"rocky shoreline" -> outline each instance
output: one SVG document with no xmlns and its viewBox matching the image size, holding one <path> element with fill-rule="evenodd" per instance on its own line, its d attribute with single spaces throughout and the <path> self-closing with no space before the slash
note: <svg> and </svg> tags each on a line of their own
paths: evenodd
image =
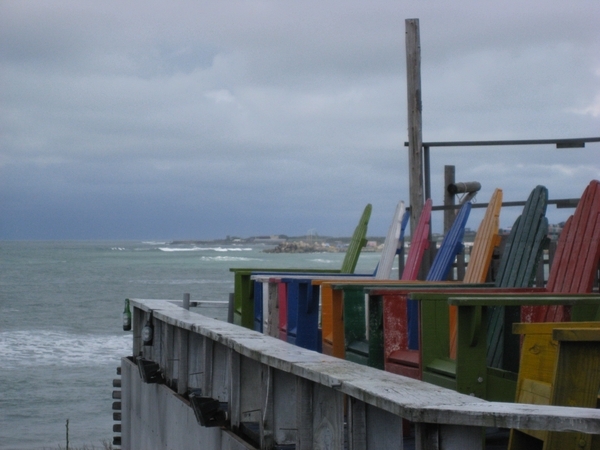
<svg viewBox="0 0 600 450">
<path fill-rule="evenodd" d="M 324 243 L 318 242 L 313 242 L 296 241 L 292 242 L 284 242 L 279 244 L 273 248 L 262 250 L 266 253 L 324 253 L 322 252 L 336 253 L 344 251 L 344 249 Z"/>
</svg>

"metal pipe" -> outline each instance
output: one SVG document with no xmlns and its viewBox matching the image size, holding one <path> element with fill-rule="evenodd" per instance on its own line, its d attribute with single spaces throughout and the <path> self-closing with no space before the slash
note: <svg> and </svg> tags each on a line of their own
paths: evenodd
<svg viewBox="0 0 600 450">
<path fill-rule="evenodd" d="M 584 138 L 551 139 L 529 140 L 504 140 L 482 141 L 450 141 L 428 142 L 423 142 L 422 145 L 429 147 L 452 147 L 475 146 L 496 146 L 519 145 L 532 145 L 555 144 L 559 148 L 569 148 L 584 147 L 585 143 L 600 142 L 600 137 L 588 137 Z M 403 144 L 408 147 L 408 141 Z"/>
<path fill-rule="evenodd" d="M 458 193 L 473 193 L 479 191 L 481 188 L 481 183 L 472 181 L 474 182 L 464 182 L 452 183 L 447 186 L 448 193 L 451 195 L 455 195 Z"/>
</svg>

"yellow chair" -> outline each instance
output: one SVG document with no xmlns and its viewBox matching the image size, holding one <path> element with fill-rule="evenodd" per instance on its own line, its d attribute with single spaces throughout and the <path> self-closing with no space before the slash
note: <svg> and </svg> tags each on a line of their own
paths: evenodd
<svg viewBox="0 0 600 450">
<path fill-rule="evenodd" d="M 515 402 L 522 403 L 596 408 L 600 386 L 600 322 L 548 322 L 546 323 L 517 323 L 513 325 L 513 333 L 523 335 L 522 349 Z M 600 436 L 569 432 L 553 432 L 534 430 L 512 429 L 510 437 L 508 450 L 566 450 L 570 449 L 587 450 L 600 448 Z"/>
</svg>

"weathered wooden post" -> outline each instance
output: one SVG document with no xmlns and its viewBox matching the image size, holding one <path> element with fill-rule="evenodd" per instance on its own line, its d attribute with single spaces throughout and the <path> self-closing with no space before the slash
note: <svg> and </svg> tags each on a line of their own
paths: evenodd
<svg viewBox="0 0 600 450">
<path fill-rule="evenodd" d="M 420 60 L 420 44 L 419 19 L 408 19 L 405 21 L 406 33 L 405 42 L 406 46 L 407 76 L 408 131 L 409 155 L 409 190 L 411 214 L 411 232 L 414 231 L 424 203 L 423 192 L 423 162 L 422 139 L 422 112 L 421 89 Z"/>
<path fill-rule="evenodd" d="M 444 206 L 455 206 L 455 195 L 450 193 L 447 188 L 451 184 L 455 184 L 455 166 L 451 165 L 444 165 Z M 452 225 L 456 216 L 456 210 L 453 208 L 449 208 L 444 210 L 444 236 L 448 231 Z"/>
</svg>

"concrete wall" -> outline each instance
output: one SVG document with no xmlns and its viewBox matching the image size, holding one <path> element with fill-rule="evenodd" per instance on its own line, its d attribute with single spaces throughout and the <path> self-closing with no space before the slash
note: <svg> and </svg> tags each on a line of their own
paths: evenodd
<svg viewBox="0 0 600 450">
<path fill-rule="evenodd" d="M 219 450 L 241 450 L 255 448 L 242 441 L 230 432 L 219 428 L 207 428 L 200 426 L 197 422 L 193 411 L 187 401 L 163 384 L 146 384 L 142 382 L 136 365 L 124 357 L 121 364 L 122 397 L 121 402 L 122 423 L 121 446 L 122 450 L 171 450 L 196 449 Z"/>
<path fill-rule="evenodd" d="M 133 309 L 133 354 L 158 363 L 166 379 L 165 385 L 148 385 L 141 381 L 136 366 L 128 359 L 122 359 L 122 441 L 124 450 L 247 449 L 253 448 L 235 436 L 242 436 L 268 450 L 281 445 L 303 450 L 340 449 L 347 443 L 349 449 L 403 449 L 401 420 L 406 419 L 414 423 L 416 448 L 427 450 L 483 450 L 482 433 L 485 427 L 512 428 L 600 434 L 600 409 L 489 402 L 426 383 L 303 349 L 265 335 L 188 311 L 167 301 L 129 299 Z M 192 410 L 181 396 L 192 389 L 200 389 L 205 396 L 228 404 L 229 421 L 227 429 L 203 428 L 198 425 Z M 154 325 L 153 345 L 142 345 L 141 330 L 149 319 Z M 167 387 L 177 385 L 178 394 Z"/>
</svg>

